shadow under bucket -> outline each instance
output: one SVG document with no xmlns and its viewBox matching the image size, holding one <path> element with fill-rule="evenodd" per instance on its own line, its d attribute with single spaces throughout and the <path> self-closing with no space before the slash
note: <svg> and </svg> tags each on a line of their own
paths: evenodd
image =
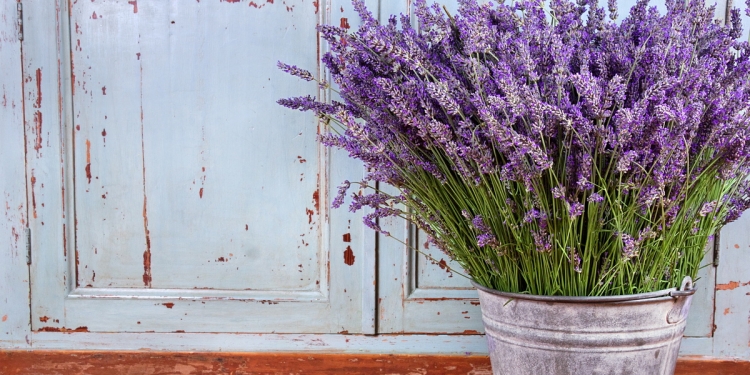
<svg viewBox="0 0 750 375">
<path fill-rule="evenodd" d="M 673 288 L 650 293 L 620 296 L 594 297 L 569 297 L 539 296 L 501 292 L 473 283 L 478 290 L 493 371 L 494 375 L 669 375 L 673 374 L 694 289 L 690 277 L 685 277 L 679 290 Z"/>
</svg>

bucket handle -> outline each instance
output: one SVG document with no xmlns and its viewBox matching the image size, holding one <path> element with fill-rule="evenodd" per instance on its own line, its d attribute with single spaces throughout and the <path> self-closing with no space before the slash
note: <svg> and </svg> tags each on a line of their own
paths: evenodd
<svg viewBox="0 0 750 375">
<path fill-rule="evenodd" d="M 689 276 L 685 276 L 683 280 L 679 289 L 675 290 L 669 292 L 669 295 L 673 297 L 679 297 L 693 295 L 696 290 L 695 290 L 692 278 Z"/>
</svg>

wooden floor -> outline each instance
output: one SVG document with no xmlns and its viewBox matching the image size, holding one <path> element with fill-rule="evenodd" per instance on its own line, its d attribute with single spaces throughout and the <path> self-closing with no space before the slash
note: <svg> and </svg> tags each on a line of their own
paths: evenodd
<svg viewBox="0 0 750 375">
<path fill-rule="evenodd" d="M 349 375 L 366 374 L 491 374 L 489 358 L 480 356 L 432 356 L 398 355 L 315 354 L 285 353 L 272 354 L 262 353 L 182 353 L 66 351 L 2 351 L 0 355 L 0 375 L 28 374 L 39 375 L 64 375 L 73 374 L 98 375 L 143 374 L 147 375 L 188 374 L 343 374 Z M 681 358 L 677 366 L 676 375 L 750 375 L 750 362 L 723 360 L 709 360 L 702 358 Z"/>
</svg>

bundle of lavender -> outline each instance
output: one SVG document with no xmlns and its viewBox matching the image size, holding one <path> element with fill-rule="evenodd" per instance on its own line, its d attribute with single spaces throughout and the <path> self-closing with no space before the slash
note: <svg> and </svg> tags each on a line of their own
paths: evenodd
<svg viewBox="0 0 750 375">
<path fill-rule="evenodd" d="M 322 58 L 333 83 L 315 78 L 310 72 L 281 63 L 282 70 L 336 91 L 343 101 L 320 102 L 310 96 L 279 100 L 285 107 L 314 112 L 329 125 L 330 132 L 319 137 L 324 145 L 348 150 L 350 156 L 363 161 L 370 174 L 359 184 L 371 189 L 367 195 L 352 195 L 351 211 L 367 206 L 375 209 L 363 219 L 367 225 L 387 235 L 378 225 L 378 218 L 396 216 L 412 221 L 430 236 L 431 241 L 461 265 L 477 283 L 501 291 L 541 295 L 592 296 L 631 294 L 677 287 L 684 276 L 696 277 L 708 239 L 726 223 L 735 220 L 750 204 L 748 176 L 750 169 L 750 44 L 741 40 L 740 10 L 734 9 L 726 26 L 714 20 L 714 8 L 706 7 L 703 0 L 666 0 L 666 15 L 640 0 L 623 20 L 617 20 L 615 0 L 609 0 L 607 9 L 597 6 L 597 0 L 528 0 L 507 4 L 480 4 L 475 0 L 461 0 L 457 15 L 422 0 L 415 1 L 417 29 L 408 17 L 392 18 L 381 26 L 360 0 L 353 3 L 363 22 L 355 33 L 331 26 L 318 27 L 331 50 Z M 393 196 L 377 189 L 376 181 L 394 185 L 401 193 Z M 332 205 L 341 206 L 350 183 L 346 181 Z"/>
</svg>

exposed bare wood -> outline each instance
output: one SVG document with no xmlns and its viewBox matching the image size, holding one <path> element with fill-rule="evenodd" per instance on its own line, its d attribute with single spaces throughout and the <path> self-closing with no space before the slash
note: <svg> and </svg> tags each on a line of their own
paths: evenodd
<svg viewBox="0 0 750 375">
<path fill-rule="evenodd" d="M 111 375 L 141 373 L 146 374 L 326 374 L 368 375 L 376 373 L 399 374 L 491 374 L 489 359 L 484 356 L 431 356 L 342 354 L 286 353 L 273 354 L 233 353 L 185 353 L 163 352 L 159 353 L 139 352 L 59 352 L 37 351 L 0 352 L 0 373 L 17 375 L 26 374 L 44 375 L 49 374 L 65 375 L 70 374 L 99 375 Z M 679 360 L 675 375 L 744 375 L 750 372 L 750 362 L 704 358 L 684 358 Z"/>
</svg>

